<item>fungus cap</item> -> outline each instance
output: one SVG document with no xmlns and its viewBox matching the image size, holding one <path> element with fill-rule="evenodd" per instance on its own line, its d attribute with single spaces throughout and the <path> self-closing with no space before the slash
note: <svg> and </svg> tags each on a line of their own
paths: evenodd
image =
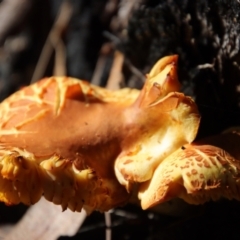
<svg viewBox="0 0 240 240">
<path fill-rule="evenodd" d="M 139 196 L 141 200 L 142 209 L 146 209 L 155 205 L 169 200 L 178 197 L 191 204 L 201 204 L 210 200 L 217 200 L 223 197 L 230 199 L 235 199 L 240 200 L 240 152 L 239 148 L 240 140 L 240 135 L 237 133 L 227 133 L 208 138 L 195 143 L 186 145 L 176 151 L 164 160 L 158 167 L 154 173 L 152 179 L 140 185 Z"/>
</svg>

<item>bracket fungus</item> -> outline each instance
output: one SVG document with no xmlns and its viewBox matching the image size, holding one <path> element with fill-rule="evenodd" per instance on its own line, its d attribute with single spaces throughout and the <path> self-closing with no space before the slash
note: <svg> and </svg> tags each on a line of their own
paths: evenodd
<svg viewBox="0 0 240 240">
<path fill-rule="evenodd" d="M 149 182 L 161 186 L 165 181 L 158 177 L 161 166 L 166 167 L 169 156 L 182 146 L 193 142 L 197 133 L 200 119 L 196 104 L 192 99 L 179 92 L 180 85 L 177 78 L 177 56 L 173 55 L 159 60 L 147 76 L 145 84 L 142 90 L 126 89 L 110 91 L 70 77 L 56 77 L 46 78 L 15 93 L 0 104 L 0 200 L 8 204 L 17 204 L 21 202 L 25 204 L 35 204 L 43 194 L 47 200 L 62 206 L 64 211 L 67 207 L 73 211 L 80 211 L 83 207 L 90 211 L 94 210 L 105 211 L 128 202 L 135 184 L 139 186 L 140 196 L 144 209 L 153 204 L 145 204 L 151 195 L 145 187 Z M 148 190 L 152 189 L 151 183 Z"/>
</svg>

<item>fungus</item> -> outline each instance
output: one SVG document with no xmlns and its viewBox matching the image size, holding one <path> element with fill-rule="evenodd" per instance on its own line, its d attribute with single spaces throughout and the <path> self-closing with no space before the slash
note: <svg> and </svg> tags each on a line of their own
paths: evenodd
<svg viewBox="0 0 240 240">
<path fill-rule="evenodd" d="M 234 199 L 240 200 L 240 152 L 239 148 L 240 140 L 240 133 L 234 132 L 231 132 L 222 134 L 204 139 L 200 141 L 185 145 L 184 148 L 179 149 L 165 159 L 158 167 L 155 171 L 151 180 L 142 184 L 139 191 L 139 197 L 141 200 L 142 209 L 146 209 L 150 207 L 177 197 L 181 198 L 191 204 L 201 204 L 211 200 L 217 200 L 221 198 Z"/>
<path fill-rule="evenodd" d="M 44 79 L 15 93 L 0 104 L 0 200 L 8 204 L 17 204 L 21 202 L 28 204 L 33 204 L 39 200 L 42 194 L 47 200 L 62 206 L 63 210 L 69 208 L 74 211 L 81 211 L 82 206 L 90 211 L 94 210 L 105 211 L 127 202 L 131 194 L 132 185 L 136 182 L 143 182 L 151 179 L 155 170 L 164 158 L 186 143 L 191 143 L 196 135 L 200 119 L 196 105 L 191 98 L 179 92 L 179 84 L 176 71 L 177 56 L 168 56 L 157 62 L 147 77 L 146 82 L 142 90 L 126 89 L 115 91 L 110 91 L 70 77 L 53 77 Z"/>
</svg>

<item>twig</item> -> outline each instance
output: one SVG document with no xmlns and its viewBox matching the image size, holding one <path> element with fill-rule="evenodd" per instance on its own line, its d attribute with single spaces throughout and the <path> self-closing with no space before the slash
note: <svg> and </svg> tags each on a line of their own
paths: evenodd
<svg viewBox="0 0 240 240">
<path fill-rule="evenodd" d="M 123 80 L 122 68 L 124 60 L 124 56 L 121 52 L 117 51 L 116 51 L 114 55 L 114 58 L 112 67 L 110 72 L 109 79 L 108 79 L 106 87 L 107 89 L 116 90 L 120 88 L 120 83 L 124 81 Z"/>
<path fill-rule="evenodd" d="M 66 67 L 66 50 L 65 45 L 62 39 L 59 39 L 59 40 L 55 48 L 55 61 L 53 73 L 54 76 L 66 76 L 67 72 Z"/>
<path fill-rule="evenodd" d="M 102 47 L 100 51 L 100 55 L 97 62 L 93 75 L 91 82 L 91 83 L 95 85 L 100 86 L 101 82 L 101 79 L 104 71 L 107 60 L 112 54 L 113 50 L 112 49 L 112 44 L 110 43 L 105 43 Z"/>
<path fill-rule="evenodd" d="M 54 47 L 58 46 L 58 44 L 61 38 L 61 36 L 68 24 L 72 13 L 72 7 L 69 1 L 65 0 L 62 4 L 59 11 L 59 14 L 52 28 L 46 41 L 41 54 L 38 62 L 33 75 L 32 78 L 31 83 L 35 82 L 42 77 L 52 54 L 54 49 Z"/>
<path fill-rule="evenodd" d="M 112 233 L 111 229 L 112 225 L 111 216 L 111 211 L 106 212 L 104 213 L 105 217 L 106 231 L 105 240 L 109 240 L 113 239 L 111 237 Z"/>
<path fill-rule="evenodd" d="M 124 62 L 128 67 L 130 71 L 140 79 L 144 83 L 146 78 L 145 78 L 144 74 L 133 65 L 130 60 L 125 57 L 125 61 Z M 103 35 L 111 41 L 112 41 L 112 42 L 115 46 L 119 45 L 117 46 L 121 45 L 121 41 L 118 37 L 107 31 L 104 31 Z M 120 49 L 117 50 L 121 51 L 124 55 L 124 51 L 120 48 Z"/>
<path fill-rule="evenodd" d="M 133 65 L 130 61 L 131 60 L 126 59 L 125 62 L 125 63 L 133 74 L 134 74 L 144 83 L 146 79 L 146 78 L 142 72 L 134 66 Z"/>
<path fill-rule="evenodd" d="M 94 85 L 100 86 L 101 81 L 101 77 L 102 77 L 104 71 L 104 67 L 106 64 L 106 56 L 102 55 L 100 55 L 97 62 L 93 75 L 91 82 Z"/>
<path fill-rule="evenodd" d="M 118 45 L 122 42 L 121 41 L 118 37 L 111 33 L 107 31 L 104 31 L 103 34 L 103 36 L 110 40 L 114 45 Z"/>
</svg>

